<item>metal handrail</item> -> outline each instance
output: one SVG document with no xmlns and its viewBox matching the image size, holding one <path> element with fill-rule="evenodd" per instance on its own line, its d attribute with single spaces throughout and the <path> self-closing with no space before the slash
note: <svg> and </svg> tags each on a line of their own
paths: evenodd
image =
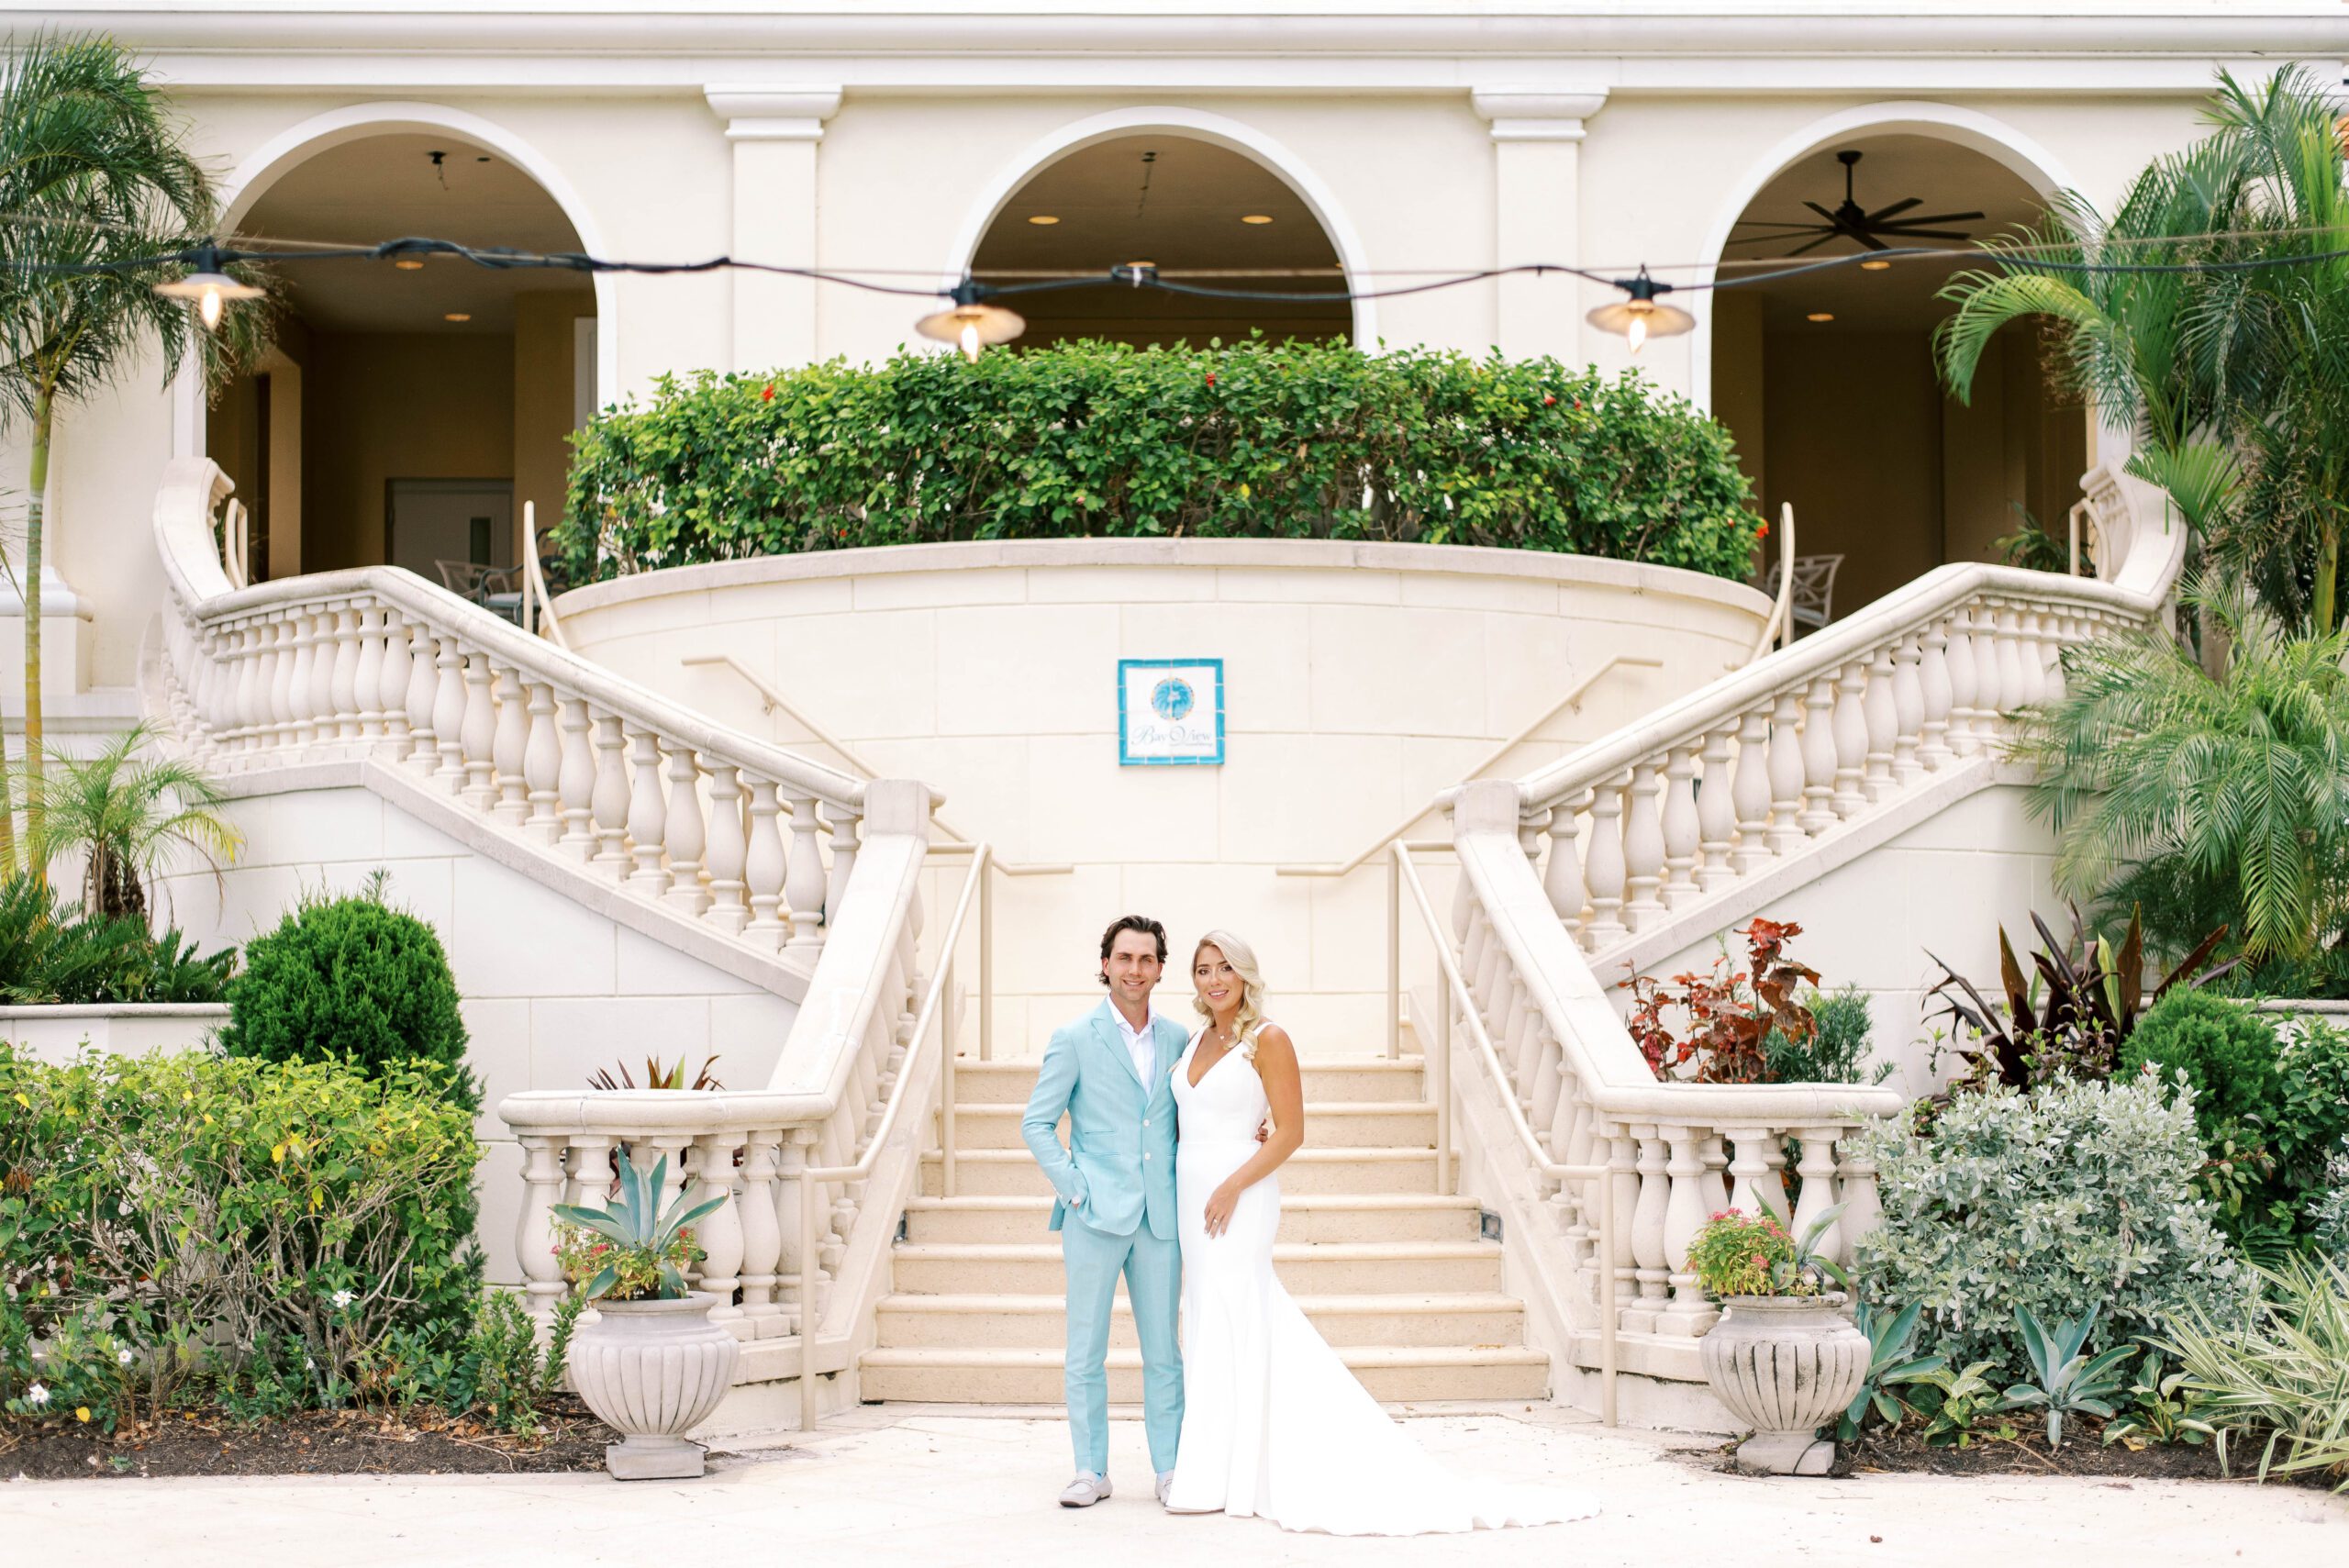
<svg viewBox="0 0 2349 1568">
<path fill-rule="evenodd" d="M 1398 880 L 1408 884 L 1425 925 L 1449 994 L 1437 1010 L 1436 1049 L 1427 1072 L 1437 1080 L 1437 1179 L 1439 1193 L 1449 1193 L 1457 1181 L 1450 1158 L 1451 1095 L 1451 1021 L 1455 1001 L 1531 1164 L 1543 1177 L 1560 1181 L 1598 1181 L 1597 1238 L 1602 1425 L 1617 1425 L 1618 1315 L 1614 1238 L 1616 1170 L 1610 1165 L 1569 1165 L 1553 1161 L 1533 1132 L 1513 1090 L 1407 846 L 1397 842 L 1390 852 Z"/>
<path fill-rule="evenodd" d="M 813 1307 L 813 1293 L 806 1284 L 809 1260 L 816 1256 L 815 1204 L 817 1184 L 859 1182 L 869 1178 L 899 1118 L 908 1096 L 907 1093 L 933 1019 L 937 1019 L 941 1061 L 941 1085 L 947 1190 L 952 1193 L 953 1161 L 954 1051 L 952 1006 L 940 1016 L 941 998 L 951 997 L 955 949 L 976 891 L 983 885 L 991 851 L 986 843 L 974 846 L 973 862 L 941 940 L 940 962 L 915 1017 L 905 1056 L 881 1118 L 856 1162 L 841 1166 L 804 1168 L 796 1173 L 800 1184 L 798 1216 L 802 1291 L 798 1371 L 802 1430 L 816 1430 L 818 1417 L 814 1383 L 814 1347 L 819 1327 Z"/>
<path fill-rule="evenodd" d="M 1750 663 L 1770 651 L 1774 641 L 1781 648 L 1793 641 L 1792 605 L 1792 583 L 1795 556 L 1795 519 L 1790 503 L 1782 503 L 1779 586 L 1772 609 L 1746 662 Z"/>
<path fill-rule="evenodd" d="M 547 586 L 538 549 L 534 502 L 525 501 L 524 514 L 520 624 L 523 629 L 541 636 L 568 651 L 571 647 L 561 624 Z"/>
</svg>

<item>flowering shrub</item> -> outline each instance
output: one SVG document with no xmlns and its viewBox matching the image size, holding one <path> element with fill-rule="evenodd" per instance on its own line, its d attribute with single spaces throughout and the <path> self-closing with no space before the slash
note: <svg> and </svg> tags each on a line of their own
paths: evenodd
<svg viewBox="0 0 2349 1568">
<path fill-rule="evenodd" d="M 608 1267 L 613 1281 L 596 1295 L 625 1300 L 652 1298 L 662 1295 L 663 1267 L 681 1275 L 706 1256 L 689 1228 L 678 1230 L 662 1246 L 624 1247 L 579 1226 L 558 1220 L 554 1226 L 557 1240 L 555 1251 L 562 1276 L 574 1286 L 584 1287 L 596 1281 Z"/>
<path fill-rule="evenodd" d="M 1766 1211 L 1753 1217 L 1733 1208 L 1713 1214 L 1692 1239 L 1687 1249 L 1688 1265 L 1713 1296 L 1814 1295 L 1820 1289 L 1816 1276 L 1798 1270 L 1796 1242 L 1774 1215 Z M 1782 1278 L 1790 1288 L 1778 1288 Z"/>
<path fill-rule="evenodd" d="M 2023 1093 L 1995 1087 L 1954 1097 L 1926 1129 L 1887 1128 L 1862 1136 L 1862 1145 L 1879 1163 L 1883 1223 L 1860 1240 L 1854 1271 L 1873 1303 L 1922 1307 L 1919 1350 L 1961 1367 L 1984 1360 L 2010 1382 L 2023 1371 L 2011 1331 L 2017 1307 L 2029 1307 L 2043 1319 L 2074 1318 L 2100 1307 L 2102 1338 L 2110 1344 L 2160 1330 L 2188 1308 L 2220 1314 L 2240 1309 L 2250 1284 L 2247 1271 L 2214 1228 L 2208 1207 L 2191 1195 L 2204 1155 L 2196 1134 L 2190 1092 L 2170 1103 L 2157 1083 L 2119 1079 L 2108 1084 L 2060 1081 Z"/>
<path fill-rule="evenodd" d="M 869 370 L 836 361 L 771 374 L 662 378 L 651 406 L 611 409 L 578 435 L 566 515 L 557 539 L 573 582 L 665 566 L 809 550 L 961 539 L 1098 537 L 1315 538 L 1487 545 L 1599 555 L 1745 578 L 1763 532 L 1726 429 L 1676 397 L 1656 395 L 1633 373 L 1613 380 L 1547 359 L 1480 361 L 1420 348 L 1370 354 L 1341 345 L 1253 340 L 1200 350 L 1080 342 L 965 363 L 953 355 L 907 352 Z"/>
<path fill-rule="evenodd" d="M 220 1394 L 335 1405 L 350 1397 L 358 1354 L 393 1328 L 470 1323 L 480 1284 L 471 1184 L 478 1154 L 470 1114 L 450 1101 L 446 1073 L 435 1067 L 387 1065 L 373 1077 L 343 1063 L 219 1060 L 197 1053 L 133 1059 L 88 1055 L 61 1068 L 26 1060 L 0 1043 L 0 1400 L 17 1414 L 90 1412 L 103 1425 L 159 1406 L 197 1382 Z"/>
</svg>

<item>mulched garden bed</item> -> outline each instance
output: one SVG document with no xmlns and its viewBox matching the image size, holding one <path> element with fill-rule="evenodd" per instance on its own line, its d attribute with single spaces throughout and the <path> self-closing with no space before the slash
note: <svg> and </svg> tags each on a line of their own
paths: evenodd
<svg viewBox="0 0 2349 1568">
<path fill-rule="evenodd" d="M 2252 1480 L 2256 1474 L 2258 1450 L 2234 1447 L 2225 1473 L 2213 1445 L 2149 1445 L 2134 1451 L 2121 1442 L 2106 1446 L 2093 1422 L 2067 1422 L 2065 1446 L 2050 1450 L 2042 1427 L 2020 1429 L 2016 1438 L 1977 1438 L 1968 1448 L 1931 1447 L 1911 1426 L 1891 1432 L 1876 1428 L 1841 1450 L 1832 1473 L 1839 1476 L 1899 1473 L 1987 1476 L 2029 1474 L 2153 1480 Z M 2271 1476 L 2269 1484 L 2329 1488 L 2340 1478 L 2307 1472 Z"/>
<path fill-rule="evenodd" d="M 543 1433 L 537 1439 L 519 1439 L 484 1429 L 476 1422 L 390 1417 L 368 1412 L 309 1412 L 249 1428 L 209 1417 L 177 1414 L 115 1432 L 0 1421 L 0 1479 L 20 1475 L 31 1479 L 265 1475 L 412 1475 L 573 1473 L 602 1469 L 605 1445 L 618 1438 L 573 1396 L 561 1395 L 542 1408 Z"/>
</svg>

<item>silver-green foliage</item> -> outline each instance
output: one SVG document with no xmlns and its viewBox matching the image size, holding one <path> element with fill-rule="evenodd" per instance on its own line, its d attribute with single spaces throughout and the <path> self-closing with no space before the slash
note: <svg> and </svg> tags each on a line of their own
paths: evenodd
<svg viewBox="0 0 2349 1568">
<path fill-rule="evenodd" d="M 2222 1460 L 2249 1450 L 2258 1452 L 2258 1476 L 2323 1472 L 2349 1491 L 2349 1262 L 2293 1256 L 2276 1271 L 2260 1270 L 2261 1296 L 2248 1310 L 2188 1313 L 2169 1335 L 2165 1347 L 2178 1357 L 2188 1388 L 2199 1397 L 2203 1417 L 2217 1432 Z"/>
<path fill-rule="evenodd" d="M 2341 1151 L 2329 1161 L 2322 1190 L 2310 1203 L 2307 1211 L 2315 1247 L 2343 1263 L 2349 1265 L 2349 1139 L 2344 1139 Z"/>
<path fill-rule="evenodd" d="M 1955 1097 L 1924 1134 L 1891 1129 L 1871 1135 L 1885 1218 L 1859 1245 L 1856 1272 L 1869 1301 L 1923 1308 L 1918 1350 L 1959 1367 L 1985 1358 L 2009 1377 L 2024 1372 L 2013 1327 L 2018 1308 L 2059 1320 L 2100 1309 L 2107 1343 L 2164 1329 L 2182 1310 L 2198 1309 L 2222 1318 L 2244 1301 L 2249 1277 L 2190 1189 L 2203 1158 L 2188 1095 L 2165 1105 L 2161 1086 L 2143 1082 L 2086 1083 L 2065 1080 L 2024 1093 L 1996 1088 Z"/>
</svg>

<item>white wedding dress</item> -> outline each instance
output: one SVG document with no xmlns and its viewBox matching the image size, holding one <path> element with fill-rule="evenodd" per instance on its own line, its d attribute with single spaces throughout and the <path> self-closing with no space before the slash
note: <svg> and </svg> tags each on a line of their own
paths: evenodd
<svg viewBox="0 0 2349 1568">
<path fill-rule="evenodd" d="M 1567 1521 L 1595 1514 L 1597 1506 L 1575 1497 L 1459 1479 L 1437 1463 L 1381 1408 L 1308 1321 L 1275 1274 L 1273 1250 L 1282 1206 L 1276 1173 L 1246 1189 L 1224 1234 L 1208 1237 L 1203 1216 L 1209 1196 L 1258 1147 L 1254 1137 L 1270 1106 L 1249 1047 L 1227 1051 L 1193 1086 L 1190 1073 L 1200 1037 L 1195 1034 L 1174 1070 L 1173 1090 L 1179 1110 L 1177 1162 L 1185 1409 L 1168 1509 L 1264 1517 L 1289 1529 L 1346 1535 L 1406 1535 Z"/>
</svg>

